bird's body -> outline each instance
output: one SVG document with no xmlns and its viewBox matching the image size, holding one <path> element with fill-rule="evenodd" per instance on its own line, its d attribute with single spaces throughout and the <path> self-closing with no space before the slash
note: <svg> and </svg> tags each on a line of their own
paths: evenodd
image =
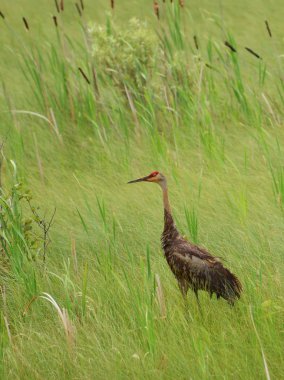
<svg viewBox="0 0 284 380">
<path fill-rule="evenodd" d="M 222 297 L 231 304 L 240 297 L 242 286 L 237 277 L 224 267 L 219 258 L 213 256 L 204 249 L 189 242 L 181 236 L 176 227 L 172 216 L 168 196 L 167 183 L 165 178 L 160 172 L 154 172 L 147 176 L 130 182 L 130 183 L 144 181 L 157 183 L 161 186 L 163 193 L 164 217 L 164 228 L 161 239 L 163 249 L 168 265 L 178 281 L 179 287 L 184 297 L 185 297 L 189 288 L 193 290 L 198 300 L 198 290 L 204 290 L 208 292 L 211 297 L 214 292 L 218 298 Z"/>
<path fill-rule="evenodd" d="M 203 290 L 208 291 L 211 297 L 214 292 L 218 298 L 222 297 L 232 304 L 240 295 L 242 287 L 236 276 L 232 274 L 229 270 L 225 268 L 219 259 L 211 255 L 208 251 L 189 242 L 179 234 L 172 217 L 165 209 L 164 214 L 164 228 L 161 239 L 164 252 L 167 261 L 178 282 L 181 292 L 185 296 L 190 287 L 198 297 L 198 290 Z"/>
</svg>

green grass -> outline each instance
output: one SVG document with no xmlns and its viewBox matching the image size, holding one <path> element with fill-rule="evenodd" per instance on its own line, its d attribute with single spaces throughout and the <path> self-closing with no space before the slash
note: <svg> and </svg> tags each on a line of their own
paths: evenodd
<svg viewBox="0 0 284 380">
<path fill-rule="evenodd" d="M 1 250 L 5 271 L 1 272 L 0 370 L 2 379 L 267 379 L 283 379 L 284 265 L 283 172 L 284 156 L 283 112 L 284 96 L 282 60 L 282 18 L 280 1 L 226 2 L 187 2 L 184 9 L 160 2 L 160 23 L 155 18 L 151 1 L 117 4 L 112 16 L 107 15 L 109 3 L 85 1 L 84 18 L 80 18 L 74 5 L 66 1 L 64 13 L 57 14 L 53 1 L 40 6 L 34 1 L 26 0 L 12 6 L 5 0 L 1 8 L 6 20 L 0 18 L 1 66 L 0 138 L 3 143 L 1 184 L 6 191 L 19 179 L 31 192 L 42 213 L 49 217 L 56 206 L 56 213 L 50 234 L 51 240 L 44 264 L 41 250 L 36 261 L 23 256 L 27 250 L 17 217 L 30 213 L 24 205 L 10 220 L 11 229 L 6 237 L 13 260 L 9 261 Z M 226 265 L 239 277 L 244 287 L 243 295 L 234 308 L 201 293 L 200 301 L 204 316 L 200 315 L 193 294 L 189 293 L 189 315 L 185 313 L 183 301 L 160 247 L 160 236 L 163 226 L 162 198 L 159 188 L 149 184 L 125 185 L 128 180 L 147 174 L 157 169 L 167 176 L 174 215 L 180 231 L 224 260 Z M 147 21 L 149 33 L 157 33 L 157 49 L 162 49 L 165 59 L 157 62 L 150 83 L 141 91 L 127 81 L 123 90 L 115 86 L 103 69 L 96 67 L 96 84 L 92 74 L 93 64 L 85 38 L 87 21 L 98 22 L 110 28 L 113 17 L 118 28 L 124 26 L 126 18 L 134 16 Z M 250 47 L 264 59 L 258 60 L 243 48 Z M 264 20 L 268 20 L 274 37 L 268 37 Z M 224 44 L 225 40 L 238 49 L 234 54 Z M 22 16 L 28 20 L 31 31 L 25 31 Z M 91 84 L 83 78 L 77 67 L 82 67 Z M 57 15 L 59 28 L 52 23 L 52 15 Z M 199 51 L 194 46 L 193 35 L 198 37 Z"/>
</svg>

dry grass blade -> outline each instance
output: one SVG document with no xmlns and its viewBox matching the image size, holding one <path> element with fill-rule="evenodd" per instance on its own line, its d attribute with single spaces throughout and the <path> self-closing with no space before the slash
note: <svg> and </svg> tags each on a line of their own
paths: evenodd
<svg viewBox="0 0 284 380">
<path fill-rule="evenodd" d="M 39 151 L 38 145 L 37 138 L 35 133 L 33 133 L 34 140 L 35 146 L 36 157 L 39 171 L 40 177 L 43 184 L 44 182 L 44 174 L 42 162 Z"/>
<path fill-rule="evenodd" d="M 67 344 L 69 349 L 72 349 L 74 345 L 75 341 L 75 337 L 74 328 L 70 320 L 67 312 L 65 308 L 60 309 L 60 307 L 53 297 L 49 294 L 44 292 L 43 295 L 39 296 L 41 298 L 46 300 L 52 304 L 56 310 L 61 321 L 63 325 L 65 332 Z"/>
<path fill-rule="evenodd" d="M 77 256 L 76 245 L 76 241 L 73 237 L 71 240 L 71 248 L 72 256 L 74 264 L 74 270 L 77 275 L 78 273 L 78 265 Z"/>
<path fill-rule="evenodd" d="M 138 121 L 136 109 L 130 93 L 125 85 L 124 86 L 125 91 L 129 104 L 134 120 L 136 127 L 140 126 L 139 125 L 139 121 Z"/>
<path fill-rule="evenodd" d="M 47 122 L 52 128 L 57 135 L 61 138 L 61 136 L 57 134 L 59 133 L 58 130 L 57 124 L 55 125 L 45 116 L 36 112 L 23 110 L 11 110 L 10 112 L 13 114 L 24 114 L 32 116 L 35 116 Z M 55 121 L 55 118 L 54 119 Z"/>
<path fill-rule="evenodd" d="M 263 92 L 261 95 L 265 102 L 265 104 L 266 104 L 270 114 L 271 114 L 273 118 L 276 123 L 279 123 L 279 121 L 276 116 L 268 99 Z"/>
<path fill-rule="evenodd" d="M 252 312 L 252 308 L 250 304 L 250 315 L 253 327 L 258 341 L 261 349 L 262 357 L 264 365 L 265 372 L 266 378 L 267 380 L 271 380 L 269 370 L 266 359 L 265 355 L 260 338 L 255 325 Z"/>
<path fill-rule="evenodd" d="M 8 320 L 6 316 L 4 316 L 5 327 L 6 327 L 8 338 L 11 345 L 12 345 L 12 338 L 11 334 Z"/>
<path fill-rule="evenodd" d="M 36 299 L 37 301 L 38 296 L 33 296 L 26 306 L 25 307 L 22 313 L 22 316 L 25 317 L 27 313 L 28 312 L 30 307 L 33 303 Z"/>
<path fill-rule="evenodd" d="M 162 318 L 166 318 L 166 307 L 164 295 L 162 286 L 159 275 L 157 274 L 155 274 L 156 288 L 156 295 L 158 303 L 160 310 L 161 316 Z"/>
<path fill-rule="evenodd" d="M 58 138 L 61 143 L 63 142 L 61 134 L 60 134 L 57 122 L 55 118 L 55 116 L 52 108 L 50 108 L 49 111 L 50 111 L 50 115 L 52 120 L 52 125 L 54 126 L 54 130 Z"/>
</svg>

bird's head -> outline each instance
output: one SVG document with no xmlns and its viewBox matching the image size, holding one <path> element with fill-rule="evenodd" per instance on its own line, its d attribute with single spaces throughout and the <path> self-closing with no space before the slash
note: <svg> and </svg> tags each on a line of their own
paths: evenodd
<svg viewBox="0 0 284 380">
<path fill-rule="evenodd" d="M 161 187 L 166 186 L 166 179 L 163 174 L 157 171 L 154 171 L 148 175 L 144 177 L 139 178 L 128 182 L 128 184 L 132 183 L 143 182 L 151 182 L 159 184 Z"/>
</svg>

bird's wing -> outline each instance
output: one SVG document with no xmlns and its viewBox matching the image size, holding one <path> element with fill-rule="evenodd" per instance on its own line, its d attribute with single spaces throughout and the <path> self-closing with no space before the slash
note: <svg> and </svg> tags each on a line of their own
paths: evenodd
<svg viewBox="0 0 284 380">
<path fill-rule="evenodd" d="M 201 260 L 208 263 L 212 265 L 216 263 L 220 262 L 219 258 L 213 256 L 205 249 L 196 245 L 194 245 L 184 240 L 176 247 L 175 253 L 179 255 L 181 259 L 182 255 L 186 260 Z"/>
</svg>

